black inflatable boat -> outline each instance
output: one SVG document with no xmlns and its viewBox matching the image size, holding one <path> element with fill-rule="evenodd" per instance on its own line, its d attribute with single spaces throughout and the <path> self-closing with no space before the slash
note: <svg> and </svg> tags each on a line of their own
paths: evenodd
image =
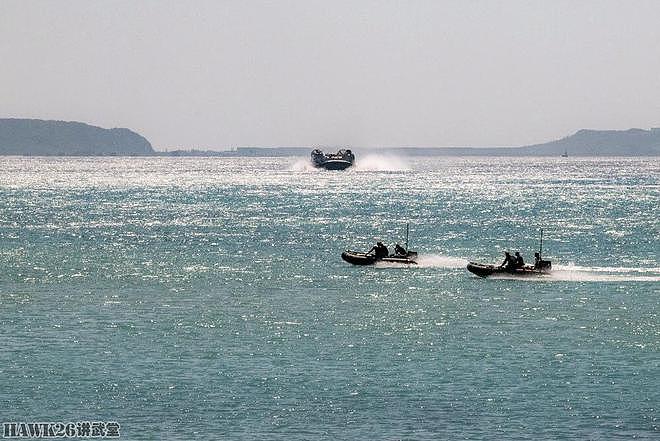
<svg viewBox="0 0 660 441">
<path fill-rule="evenodd" d="M 537 268 L 533 266 L 526 266 L 522 268 L 512 268 L 508 269 L 504 267 L 473 262 L 468 263 L 467 270 L 476 275 L 483 278 L 495 275 L 502 275 L 519 276 L 523 277 L 528 276 L 538 276 L 550 274 L 551 268 L 550 261 L 544 261 L 548 265 Z"/>
<path fill-rule="evenodd" d="M 342 259 L 347 262 L 356 265 L 370 265 L 380 262 L 404 264 L 417 264 L 416 260 L 417 258 L 417 252 L 413 251 L 409 251 L 404 255 L 396 254 L 392 254 L 385 257 L 378 257 L 373 253 L 365 253 L 347 250 L 341 254 Z"/>
</svg>

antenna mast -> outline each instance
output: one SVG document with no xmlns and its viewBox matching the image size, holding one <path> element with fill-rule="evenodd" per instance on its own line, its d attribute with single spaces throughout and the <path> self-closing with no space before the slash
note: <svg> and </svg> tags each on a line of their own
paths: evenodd
<svg viewBox="0 0 660 441">
<path fill-rule="evenodd" d="M 406 230 L 406 240 L 405 245 L 406 252 L 408 251 L 408 247 L 409 231 L 409 223 L 407 223 Z"/>
</svg>

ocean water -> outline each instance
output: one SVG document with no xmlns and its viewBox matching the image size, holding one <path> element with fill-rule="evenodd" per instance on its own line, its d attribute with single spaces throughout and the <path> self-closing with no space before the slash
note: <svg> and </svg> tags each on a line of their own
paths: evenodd
<svg viewBox="0 0 660 441">
<path fill-rule="evenodd" d="M 358 166 L 343 172 L 315 171 L 301 158 L 3 158 L 0 164 L 0 421 L 118 421 L 122 439 L 351 439 L 658 439 L 660 435 L 660 164 L 657 158 L 401 158 L 373 155 L 358 158 Z M 551 276 L 529 279 L 480 279 L 464 270 L 468 260 L 500 262 L 503 250 L 520 250 L 529 261 L 538 247 L 539 228 L 544 228 L 544 254 L 556 268 Z M 419 266 L 354 267 L 339 259 L 342 249 L 366 250 L 376 241 L 403 242 L 406 222 L 410 222 L 410 246 L 419 252 Z"/>
</svg>

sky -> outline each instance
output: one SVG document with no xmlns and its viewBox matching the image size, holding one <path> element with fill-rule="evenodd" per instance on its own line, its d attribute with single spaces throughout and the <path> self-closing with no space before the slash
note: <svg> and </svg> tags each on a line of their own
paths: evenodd
<svg viewBox="0 0 660 441">
<path fill-rule="evenodd" d="M 104 127 L 127 127 L 145 136 L 158 150 L 178 148 L 226 149 L 241 146 L 325 146 L 388 147 L 517 146 L 559 139 L 582 128 L 605 129 L 660 127 L 660 1 L 470 1 L 414 0 L 402 1 L 332 0 L 268 1 L 70 0 L 64 1 L 0 0 L 0 117 L 76 120 Z"/>
</svg>

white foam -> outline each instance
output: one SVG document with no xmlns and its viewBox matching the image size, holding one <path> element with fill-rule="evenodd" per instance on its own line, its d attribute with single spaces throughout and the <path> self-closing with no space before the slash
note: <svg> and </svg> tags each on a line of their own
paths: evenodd
<svg viewBox="0 0 660 441">
<path fill-rule="evenodd" d="M 456 257 L 433 254 L 431 255 L 419 255 L 416 261 L 417 265 L 403 265 L 399 263 L 385 262 L 377 262 L 375 266 L 382 268 L 448 268 L 450 269 L 465 268 L 467 264 L 467 260 Z"/>
<path fill-rule="evenodd" d="M 534 281 L 540 282 L 557 281 L 580 282 L 656 282 L 660 281 L 660 271 L 656 268 L 647 269 L 641 268 L 613 267 L 584 267 L 570 264 L 568 265 L 553 265 L 553 269 L 550 273 L 537 276 L 522 277 L 506 274 L 497 274 L 492 276 L 492 278 L 500 279 Z"/>
<path fill-rule="evenodd" d="M 656 274 L 640 275 L 639 272 L 616 272 L 615 274 L 596 271 L 592 272 L 588 271 L 575 271 L 563 270 L 553 270 L 548 277 L 553 280 L 560 281 L 570 281 L 587 282 L 591 281 L 596 282 L 627 282 L 631 281 L 646 282 L 656 282 L 660 281 L 660 276 Z"/>
<path fill-rule="evenodd" d="M 604 272 L 609 273 L 660 273 L 660 268 L 634 267 L 602 267 L 590 266 L 588 267 L 576 265 L 570 261 L 567 265 L 553 265 L 553 269 L 574 272 L 595 272 L 600 273 Z"/>
<path fill-rule="evenodd" d="M 354 168 L 359 171 L 404 171 L 412 169 L 409 164 L 401 158 L 393 155 L 367 154 L 367 155 L 358 157 L 355 162 Z"/>
<path fill-rule="evenodd" d="M 654 267 L 615 267 L 581 266 L 570 262 L 565 265 L 554 265 L 551 277 L 554 280 L 569 281 L 593 281 L 616 282 L 632 281 L 653 282 L 660 281 L 660 268 Z"/>
<path fill-rule="evenodd" d="M 297 159 L 294 163 L 290 165 L 289 170 L 292 171 L 314 171 L 318 170 L 318 169 L 314 167 L 309 159 L 305 159 L 299 158 L 301 159 Z"/>
<path fill-rule="evenodd" d="M 467 260 L 462 258 L 451 256 L 447 256 L 436 254 L 429 255 L 420 255 L 417 260 L 418 266 L 426 268 L 465 268 L 468 262 Z"/>
</svg>

